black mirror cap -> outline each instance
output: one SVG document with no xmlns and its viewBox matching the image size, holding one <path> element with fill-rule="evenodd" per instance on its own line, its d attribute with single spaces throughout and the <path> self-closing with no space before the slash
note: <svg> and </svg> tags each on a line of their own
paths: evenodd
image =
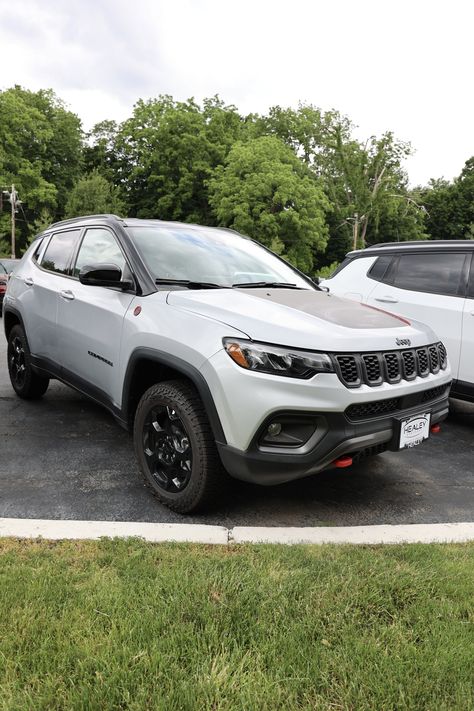
<svg viewBox="0 0 474 711">
<path fill-rule="evenodd" d="M 97 263 L 99 264 L 84 265 L 79 272 L 79 280 L 82 284 L 92 286 L 111 286 L 120 287 L 123 289 L 133 288 L 133 284 L 129 281 L 122 281 L 122 274 L 121 269 L 114 264 L 104 263 Z"/>
</svg>

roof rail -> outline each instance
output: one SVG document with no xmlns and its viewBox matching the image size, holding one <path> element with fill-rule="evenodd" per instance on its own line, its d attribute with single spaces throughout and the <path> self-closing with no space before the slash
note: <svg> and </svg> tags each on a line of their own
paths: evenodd
<svg viewBox="0 0 474 711">
<path fill-rule="evenodd" d="M 67 219 L 56 222 L 51 224 L 47 229 L 52 229 L 50 228 L 56 227 L 60 225 L 71 224 L 81 221 L 90 219 L 103 218 L 121 220 L 124 219 L 114 214 L 94 214 L 92 215 L 86 215 Z"/>
<path fill-rule="evenodd" d="M 365 249 L 380 248 L 388 247 L 388 248 L 400 245 L 406 246 L 413 245 L 423 245 L 427 244 L 432 245 L 449 245 L 453 244 L 458 245 L 464 245 L 468 242 L 472 242 L 474 240 L 464 239 L 457 240 L 413 240 L 401 241 L 382 243 L 377 243 L 366 247 Z"/>
</svg>

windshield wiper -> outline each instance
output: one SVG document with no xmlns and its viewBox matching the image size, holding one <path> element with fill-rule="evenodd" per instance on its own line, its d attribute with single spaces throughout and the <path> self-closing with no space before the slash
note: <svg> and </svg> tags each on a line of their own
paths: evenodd
<svg viewBox="0 0 474 711">
<path fill-rule="evenodd" d="M 190 289 L 208 289 L 227 288 L 222 285 L 210 282 L 205 282 L 188 280 L 182 279 L 160 278 L 155 279 L 155 284 L 160 285 L 177 285 L 184 286 Z"/>
<path fill-rule="evenodd" d="M 262 282 L 257 282 L 239 283 L 233 284 L 232 287 L 239 288 L 278 288 L 299 289 L 303 289 L 302 287 L 298 287 L 297 285 L 292 283 L 278 282 L 270 282 L 260 281 Z"/>
</svg>

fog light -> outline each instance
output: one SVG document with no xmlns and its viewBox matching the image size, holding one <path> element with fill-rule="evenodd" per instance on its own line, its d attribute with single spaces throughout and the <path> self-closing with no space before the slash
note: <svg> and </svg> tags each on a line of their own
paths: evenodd
<svg viewBox="0 0 474 711">
<path fill-rule="evenodd" d="M 274 437 L 278 436 L 281 432 L 282 428 L 281 424 L 277 422 L 270 424 L 267 429 L 267 433 L 269 437 Z"/>
</svg>

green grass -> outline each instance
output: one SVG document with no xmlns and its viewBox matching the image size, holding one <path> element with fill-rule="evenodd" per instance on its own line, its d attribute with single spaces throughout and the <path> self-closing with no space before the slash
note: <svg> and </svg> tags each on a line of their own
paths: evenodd
<svg viewBox="0 0 474 711">
<path fill-rule="evenodd" d="M 237 546 L 226 548 L 171 544 L 154 545 L 135 540 L 103 540 L 99 542 L 31 542 L 2 539 L 0 543 L 0 710 L 17 711 L 43 709 L 213 710 L 241 709 L 247 711 L 312 709 L 395 710 L 469 710 L 474 708 L 474 545 L 418 545 L 385 547 Z"/>
</svg>

